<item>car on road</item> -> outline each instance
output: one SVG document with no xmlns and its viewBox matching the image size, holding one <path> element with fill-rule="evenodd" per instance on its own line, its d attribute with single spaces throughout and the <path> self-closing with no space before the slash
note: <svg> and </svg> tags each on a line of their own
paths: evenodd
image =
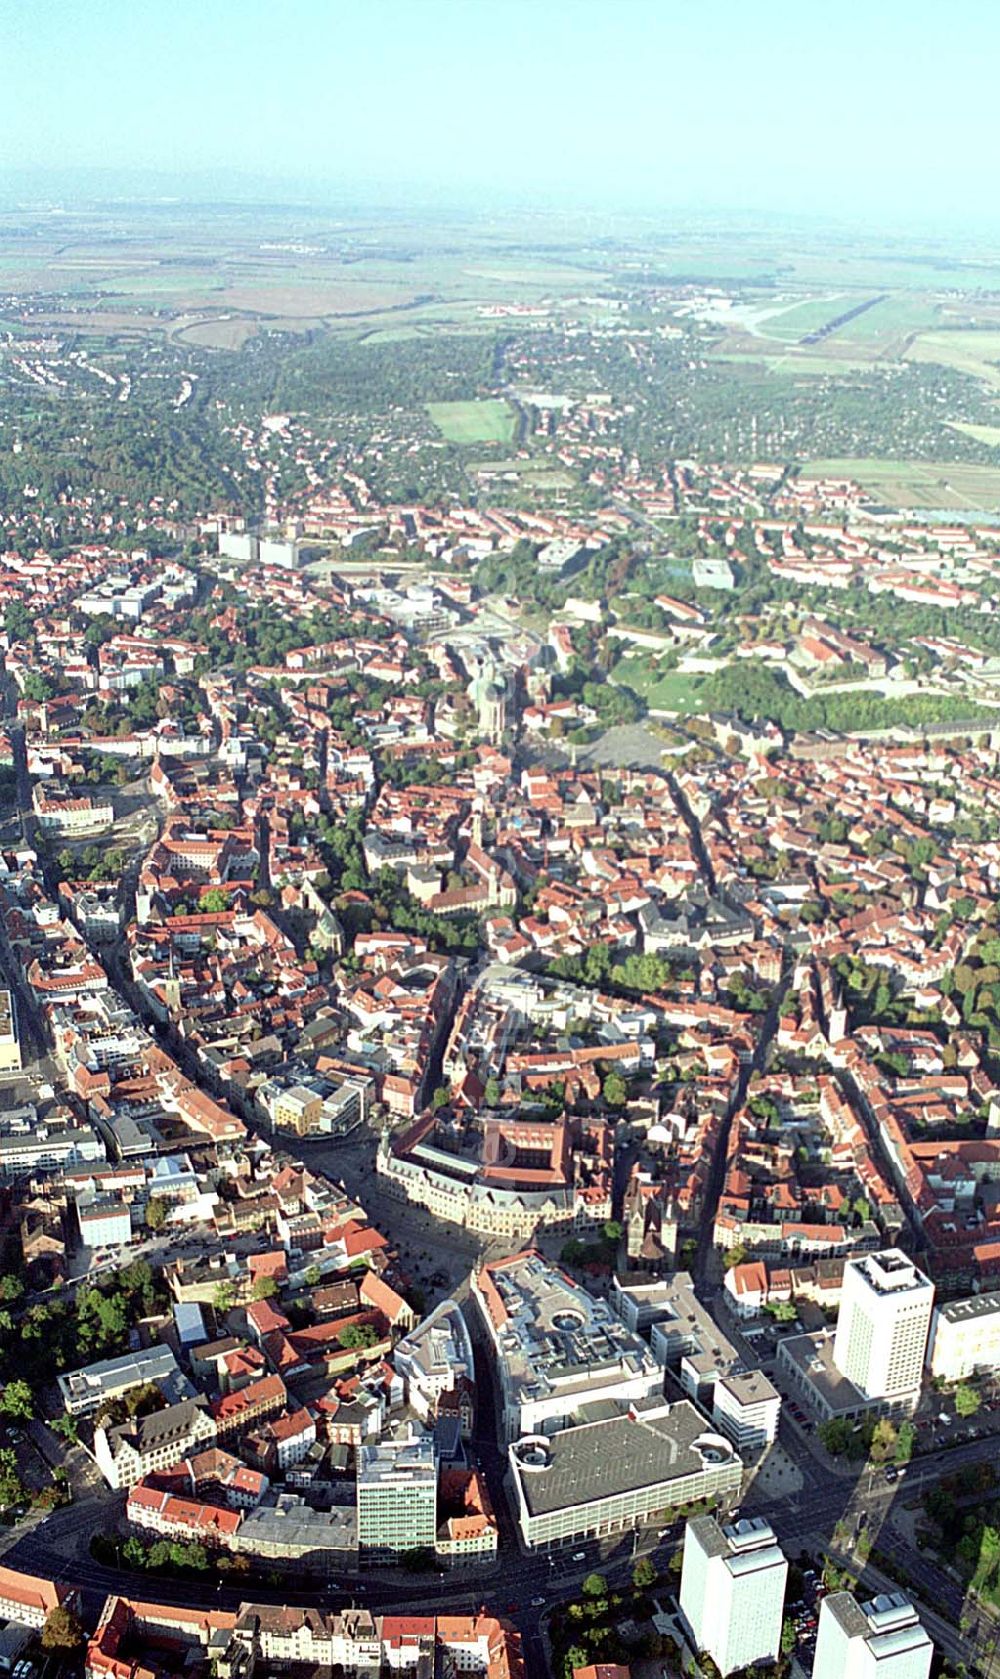
<svg viewBox="0 0 1000 1679">
<path fill-rule="evenodd" d="M 547 1600 L 544 1596 L 539 1595 L 531 1598 L 531 1607 L 541 1607 L 545 1605 Z"/>
</svg>

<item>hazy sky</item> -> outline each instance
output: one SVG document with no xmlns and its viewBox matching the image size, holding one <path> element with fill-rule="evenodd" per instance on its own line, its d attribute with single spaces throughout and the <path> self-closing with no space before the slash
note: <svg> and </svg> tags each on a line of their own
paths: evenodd
<svg viewBox="0 0 1000 1679">
<path fill-rule="evenodd" d="M 22 169 L 156 170 L 170 182 L 200 175 L 270 191 L 283 179 L 321 195 L 377 187 L 381 196 L 404 200 L 409 191 L 466 199 L 481 193 L 522 202 L 734 206 L 882 217 L 895 226 L 911 217 L 996 222 L 996 95 L 1000 8 L 967 0 L 658 0 L 0 0 L 0 181 L 20 181 Z"/>
</svg>

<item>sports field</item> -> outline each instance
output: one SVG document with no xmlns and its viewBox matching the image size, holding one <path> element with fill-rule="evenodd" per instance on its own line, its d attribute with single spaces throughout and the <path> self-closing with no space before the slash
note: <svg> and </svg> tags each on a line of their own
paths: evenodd
<svg viewBox="0 0 1000 1679">
<path fill-rule="evenodd" d="M 507 403 L 499 399 L 441 402 L 428 404 L 428 412 L 433 422 L 448 442 L 464 445 L 487 443 L 511 443 L 515 434 L 515 415 Z"/>
<path fill-rule="evenodd" d="M 801 478 L 843 478 L 853 480 L 878 499 L 892 506 L 981 511 L 1000 511 L 1000 468 L 964 462 L 931 462 L 847 458 L 807 462 L 801 468 Z"/>
</svg>

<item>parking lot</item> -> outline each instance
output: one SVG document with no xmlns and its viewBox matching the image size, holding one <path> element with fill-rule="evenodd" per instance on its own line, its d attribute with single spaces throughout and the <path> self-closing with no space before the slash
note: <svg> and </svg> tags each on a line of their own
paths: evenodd
<svg viewBox="0 0 1000 1679">
<path fill-rule="evenodd" d="M 810 1672 L 814 1662 L 819 1610 L 826 1590 L 815 1569 L 804 1570 L 802 1594 L 800 1598 L 786 1605 L 786 1615 L 793 1621 L 796 1632 L 796 1642 L 795 1655 L 805 1669 Z"/>
</svg>

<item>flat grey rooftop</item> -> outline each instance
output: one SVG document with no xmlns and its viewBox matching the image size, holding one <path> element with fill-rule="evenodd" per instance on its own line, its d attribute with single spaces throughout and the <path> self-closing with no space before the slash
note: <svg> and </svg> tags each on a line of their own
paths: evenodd
<svg viewBox="0 0 1000 1679">
<path fill-rule="evenodd" d="M 548 1467 L 535 1469 L 514 1458 L 528 1511 L 533 1515 L 550 1513 L 699 1473 L 706 1469 L 706 1459 L 694 1443 L 709 1438 L 721 1464 L 741 1462 L 728 1443 L 720 1440 L 693 1405 L 686 1399 L 652 1416 L 632 1418 L 628 1414 L 563 1430 L 547 1440 Z"/>
</svg>

